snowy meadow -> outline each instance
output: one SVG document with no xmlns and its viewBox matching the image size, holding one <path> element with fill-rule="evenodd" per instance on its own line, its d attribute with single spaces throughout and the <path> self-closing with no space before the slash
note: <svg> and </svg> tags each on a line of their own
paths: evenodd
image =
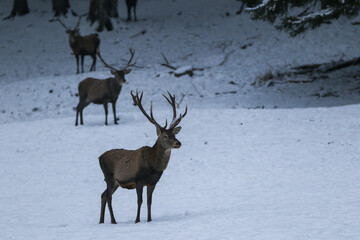
<svg viewBox="0 0 360 240">
<path fill-rule="evenodd" d="M 136 239 L 346 239 L 360 239 L 360 120 L 360 68 L 355 66 L 308 83 L 264 82 L 264 74 L 302 64 L 328 62 L 334 59 L 349 59 L 360 55 L 359 35 L 360 28 L 343 19 L 292 39 L 267 23 L 252 21 L 247 14 L 234 15 L 240 4 L 236 1 L 181 1 L 150 0 L 138 2 L 138 22 L 125 22 L 126 8 L 124 2 L 119 1 L 119 19 L 114 21 L 114 31 L 99 33 L 101 54 L 112 66 L 123 66 L 129 57 L 128 48 L 135 49 L 136 68 L 130 73 L 117 102 L 118 125 L 114 125 L 111 110 L 108 116 L 109 126 L 104 126 L 104 108 L 93 104 L 84 109 L 84 125 L 75 127 L 75 108 L 78 102 L 77 89 L 78 83 L 87 77 L 106 78 L 110 76 L 109 70 L 98 60 L 96 72 L 89 72 L 91 57 L 85 57 L 85 74 L 76 74 L 76 63 L 68 43 L 68 37 L 59 23 L 47 21 L 52 18 L 50 2 L 44 1 L 29 1 L 30 14 L 0 23 L 0 192 L 0 239 L 99 239 L 103 238 Z M 171 108 L 162 95 L 169 91 L 176 95 L 179 113 L 183 112 L 187 104 L 188 113 L 181 123 L 182 131 L 176 136 L 182 143 L 181 148 L 172 150 L 170 162 L 154 191 L 152 207 L 152 222 L 146 222 L 146 201 L 142 204 L 141 223 L 134 224 L 137 206 L 136 190 L 118 189 L 113 196 L 114 213 L 118 224 L 111 224 L 108 209 L 105 214 L 105 224 L 99 224 L 100 195 L 107 188 L 97 159 L 103 152 L 117 148 L 132 149 L 155 145 L 156 129 L 133 104 L 130 91 L 137 89 L 144 91 L 143 104 L 148 111 L 152 100 L 155 118 L 163 123 L 172 116 Z M 162 52 L 173 66 L 201 68 L 205 69 L 177 78 L 162 64 L 164 60 Z M 87 12 L 89 1 L 71 1 L 72 8 L 78 12 Z M 95 28 L 84 20 L 79 27 L 82 35 L 93 33 Z M 1 2 L 0 16 L 4 17 L 11 11 L 12 1 Z M 70 16 L 63 20 L 69 25 L 77 23 L 77 18 Z"/>
</svg>

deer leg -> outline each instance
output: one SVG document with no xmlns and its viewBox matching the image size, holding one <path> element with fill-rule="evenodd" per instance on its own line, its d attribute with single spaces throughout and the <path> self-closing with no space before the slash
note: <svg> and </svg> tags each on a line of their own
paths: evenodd
<svg viewBox="0 0 360 240">
<path fill-rule="evenodd" d="M 96 55 L 94 55 L 93 58 L 93 71 L 96 71 Z"/>
<path fill-rule="evenodd" d="M 80 124 L 83 125 L 84 124 L 83 121 L 83 108 L 80 112 Z"/>
<path fill-rule="evenodd" d="M 78 119 L 79 111 L 77 108 L 76 115 L 76 119 L 75 126 L 79 125 L 78 124 Z"/>
<path fill-rule="evenodd" d="M 148 185 L 147 188 L 147 200 L 148 216 L 147 220 L 148 222 L 152 221 L 151 214 L 151 209 L 152 199 L 152 195 L 156 185 Z"/>
<path fill-rule="evenodd" d="M 81 63 L 82 73 L 84 73 L 83 65 L 84 63 L 84 55 L 81 55 Z"/>
<path fill-rule="evenodd" d="M 108 110 L 108 106 L 107 102 L 104 102 L 103 104 L 105 112 L 105 125 L 108 125 L 107 120 Z"/>
<path fill-rule="evenodd" d="M 114 124 L 118 124 L 116 117 L 116 101 L 113 101 L 112 104 L 113 113 L 114 119 Z"/>
<path fill-rule="evenodd" d="M 116 221 L 114 217 L 112 206 L 112 197 L 113 193 L 117 190 L 118 186 L 118 185 L 111 184 L 110 188 L 109 185 L 107 190 L 106 197 L 106 201 L 108 204 L 109 211 L 111 219 L 111 223 L 114 224 L 116 224 Z"/>
<path fill-rule="evenodd" d="M 106 190 L 102 193 L 101 198 L 101 208 L 100 219 L 99 224 L 105 223 L 104 222 L 104 217 L 105 213 L 106 201 L 107 203 L 106 199 L 107 191 L 109 190 Z"/>
<path fill-rule="evenodd" d="M 87 100 L 80 100 L 79 104 L 77 106 L 76 121 L 75 126 L 79 125 L 78 124 L 78 115 L 80 112 L 80 124 L 83 125 L 83 115 L 82 113 L 84 108 L 90 104 L 91 102 Z"/>
<path fill-rule="evenodd" d="M 79 74 L 79 55 L 75 55 L 77 67 L 77 74 Z"/>
<path fill-rule="evenodd" d="M 76 108 L 76 119 L 75 126 L 79 125 L 78 124 L 78 117 L 79 113 L 81 113 L 83 108 L 82 105 L 83 105 L 83 101 L 80 100 Z M 81 120 L 81 125 L 82 123 L 82 116 L 80 116 Z"/>
<path fill-rule="evenodd" d="M 136 12 L 136 2 L 134 5 L 134 20 L 137 21 Z"/>
<path fill-rule="evenodd" d="M 143 185 L 139 183 L 136 183 L 137 198 L 138 202 L 137 216 L 135 222 L 136 223 L 140 222 L 140 211 L 143 200 L 142 196 L 143 190 Z"/>
<path fill-rule="evenodd" d="M 127 12 L 128 14 L 127 21 L 130 21 L 131 19 L 131 8 L 130 3 L 129 5 L 127 0 Z"/>
<path fill-rule="evenodd" d="M 94 66 L 96 59 L 97 58 L 93 55 L 91 55 L 93 61 L 89 71 L 92 72 L 90 71 L 95 71 Z"/>
</svg>

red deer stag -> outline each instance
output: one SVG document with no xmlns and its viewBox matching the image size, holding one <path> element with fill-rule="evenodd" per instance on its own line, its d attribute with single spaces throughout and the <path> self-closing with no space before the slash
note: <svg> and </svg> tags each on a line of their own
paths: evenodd
<svg viewBox="0 0 360 240">
<path fill-rule="evenodd" d="M 96 69 L 96 51 L 99 47 L 100 41 L 98 34 L 92 34 L 85 36 L 81 36 L 79 33 L 79 26 L 81 18 L 81 15 L 74 29 L 72 29 L 68 27 L 59 19 L 57 19 L 62 26 L 66 29 L 66 32 L 69 36 L 69 43 L 72 50 L 74 54 L 76 59 L 77 69 L 77 75 L 79 72 L 79 56 L 81 56 L 81 64 L 82 74 L 84 71 L 83 67 L 84 61 L 84 57 L 85 55 L 89 55 L 93 58 L 93 62 L 91 66 L 90 71 L 95 71 Z"/>
<path fill-rule="evenodd" d="M 113 111 L 114 119 L 114 124 L 118 124 L 116 116 L 116 102 L 121 91 L 122 85 L 126 82 L 125 75 L 131 72 L 130 67 L 134 66 L 137 62 L 131 63 L 133 59 L 135 51 L 129 49 L 131 55 L 129 60 L 125 67 L 121 69 L 117 69 L 111 66 L 105 62 L 97 48 L 97 54 L 101 61 L 104 63 L 105 67 L 109 68 L 111 73 L 115 76 L 105 79 L 87 78 L 80 82 L 78 86 L 79 98 L 79 102 L 76 108 L 76 119 L 75 126 L 79 125 L 78 124 L 78 116 L 80 112 L 80 124 L 83 125 L 83 115 L 82 113 L 84 108 L 91 103 L 98 104 L 103 104 L 105 111 L 105 125 L 107 125 L 108 103 L 111 102 Z"/>
<path fill-rule="evenodd" d="M 141 103 L 143 94 L 142 92 L 140 98 L 137 91 L 135 96 L 131 93 L 134 103 L 151 123 L 155 125 L 158 137 L 156 142 L 153 147 L 145 146 L 136 150 L 114 149 L 103 153 L 99 158 L 100 166 L 104 175 L 107 186 L 106 190 L 101 194 L 101 206 L 100 223 L 104 223 L 104 215 L 107 202 L 111 219 L 111 223 L 116 224 L 112 207 L 112 196 L 119 186 L 128 189 L 136 189 L 137 195 L 137 201 L 138 205 L 135 223 L 140 222 L 140 210 L 143 200 L 142 195 L 144 186 L 147 186 L 147 208 L 148 212 L 147 221 L 152 221 L 151 214 L 152 195 L 156 185 L 167 166 L 171 155 L 171 149 L 180 148 L 181 142 L 174 137 L 182 128 L 177 126 L 185 116 L 187 112 L 187 105 L 185 112 L 178 117 L 176 116 L 175 97 L 168 93 L 170 98 L 165 97 L 172 107 L 173 113 L 173 119 L 168 129 L 166 129 L 167 125 L 167 121 L 163 128 L 154 119 L 152 111 L 152 103 L 150 109 L 150 117 L 146 112 Z"/>
</svg>

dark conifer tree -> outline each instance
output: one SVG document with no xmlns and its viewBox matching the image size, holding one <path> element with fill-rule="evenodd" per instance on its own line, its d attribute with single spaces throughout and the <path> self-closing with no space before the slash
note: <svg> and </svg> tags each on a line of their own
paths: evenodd
<svg viewBox="0 0 360 240">
<path fill-rule="evenodd" d="M 246 12 L 250 13 L 253 19 L 267 21 L 271 23 L 275 23 L 277 29 L 286 31 L 293 37 L 305 32 L 310 29 L 314 29 L 325 23 L 328 24 L 342 16 L 349 18 L 349 19 L 358 15 L 360 8 L 360 0 L 241 0 L 242 4 L 237 14 L 241 14 L 243 8 Z M 293 74 L 312 74 L 316 73 L 320 74 L 324 74 L 351 66 L 360 64 L 360 57 L 356 57 L 345 61 L 341 59 L 337 61 L 333 61 L 321 64 L 308 64 L 296 67 L 291 72 Z M 276 73 L 278 77 L 287 75 L 290 72 L 281 73 Z"/>
<path fill-rule="evenodd" d="M 17 15 L 22 16 L 27 14 L 28 12 L 29 14 L 29 9 L 27 0 L 14 0 L 13 8 L 9 16 L 3 19 L 5 20 L 16 16 Z"/>
<path fill-rule="evenodd" d="M 286 30 L 291 36 L 295 36 L 309 29 L 313 29 L 324 23 L 329 23 L 333 20 L 343 16 L 350 18 L 358 15 L 360 8 L 360 1 L 356 0 L 241 0 L 246 6 L 245 11 L 251 14 L 253 18 L 268 21 L 272 23 L 277 22 L 276 28 L 280 30 Z"/>
<path fill-rule="evenodd" d="M 99 25 L 97 29 L 96 30 L 102 32 L 104 27 L 109 31 L 113 30 L 113 26 L 111 20 L 112 17 L 116 18 L 118 17 L 117 6 L 117 0 L 91 0 L 90 2 L 90 6 L 88 16 L 89 21 L 90 19 L 91 25 L 96 21 L 98 21 Z"/>
<path fill-rule="evenodd" d="M 57 17 L 61 15 L 67 16 L 66 15 L 70 6 L 69 0 L 52 0 L 52 9 L 54 13 L 54 16 Z"/>
</svg>

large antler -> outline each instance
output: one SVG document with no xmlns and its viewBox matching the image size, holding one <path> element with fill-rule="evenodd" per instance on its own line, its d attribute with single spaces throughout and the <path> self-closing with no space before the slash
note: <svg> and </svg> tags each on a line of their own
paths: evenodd
<svg viewBox="0 0 360 240">
<path fill-rule="evenodd" d="M 70 28 L 68 27 L 62 22 L 60 18 L 58 18 L 54 21 L 58 21 L 66 30 L 70 30 Z"/>
<path fill-rule="evenodd" d="M 169 103 L 172 107 L 173 111 L 173 118 L 171 123 L 169 129 L 173 129 L 174 128 L 181 122 L 182 118 L 184 118 L 187 113 L 187 104 L 186 107 L 184 114 L 180 114 L 180 115 L 177 119 L 176 116 L 176 108 L 175 103 L 176 105 L 175 96 L 176 95 L 171 95 L 169 91 L 168 90 L 168 94 L 170 98 L 171 99 L 167 98 L 163 93 L 163 95 L 165 98 Z"/>
<path fill-rule="evenodd" d="M 107 63 L 105 61 L 102 57 L 98 48 L 96 50 L 98 56 L 105 66 L 106 67 L 116 71 L 124 71 L 128 69 L 130 67 L 135 65 L 137 63 L 135 62 L 131 64 L 131 62 L 134 56 L 135 51 L 131 49 L 129 49 L 131 55 L 129 60 L 125 67 L 124 67 L 121 69 L 117 69 L 113 67 Z"/>
<path fill-rule="evenodd" d="M 78 28 L 80 24 L 81 18 L 83 15 L 80 15 L 77 23 L 75 27 L 74 26 L 74 30 L 78 29 Z"/>
<path fill-rule="evenodd" d="M 58 18 L 55 20 L 53 21 L 57 21 L 67 30 L 71 30 L 71 28 L 66 26 L 63 21 L 62 22 L 60 18 Z M 80 25 L 81 17 L 85 15 L 83 14 L 84 15 L 80 15 L 78 19 L 78 21 L 76 25 L 73 30 L 73 31 L 77 29 L 78 29 L 79 25 Z"/>
<path fill-rule="evenodd" d="M 102 57 L 98 48 L 96 50 L 98 56 L 105 66 L 106 67 L 116 71 L 120 71 L 119 70 L 106 63 L 104 59 Z"/>
<path fill-rule="evenodd" d="M 143 93 L 142 91 L 140 96 L 139 98 L 138 91 L 136 91 L 136 95 L 134 96 L 133 92 L 131 90 L 131 95 L 133 99 L 135 105 L 139 106 L 138 107 L 148 120 L 157 127 L 161 129 L 165 129 L 167 126 L 167 120 L 164 127 L 161 127 L 156 121 L 153 116 L 152 109 L 152 103 L 151 101 L 150 110 L 150 116 L 148 115 L 142 106 L 142 103 L 141 103 L 143 95 Z"/>
<path fill-rule="evenodd" d="M 129 47 L 129 51 L 131 55 L 129 60 L 125 67 L 124 67 L 120 70 L 124 71 L 128 69 L 128 68 L 133 66 L 136 65 L 136 61 L 133 63 L 131 63 L 133 59 L 135 52 L 135 50 L 134 50 L 130 48 Z"/>
</svg>

